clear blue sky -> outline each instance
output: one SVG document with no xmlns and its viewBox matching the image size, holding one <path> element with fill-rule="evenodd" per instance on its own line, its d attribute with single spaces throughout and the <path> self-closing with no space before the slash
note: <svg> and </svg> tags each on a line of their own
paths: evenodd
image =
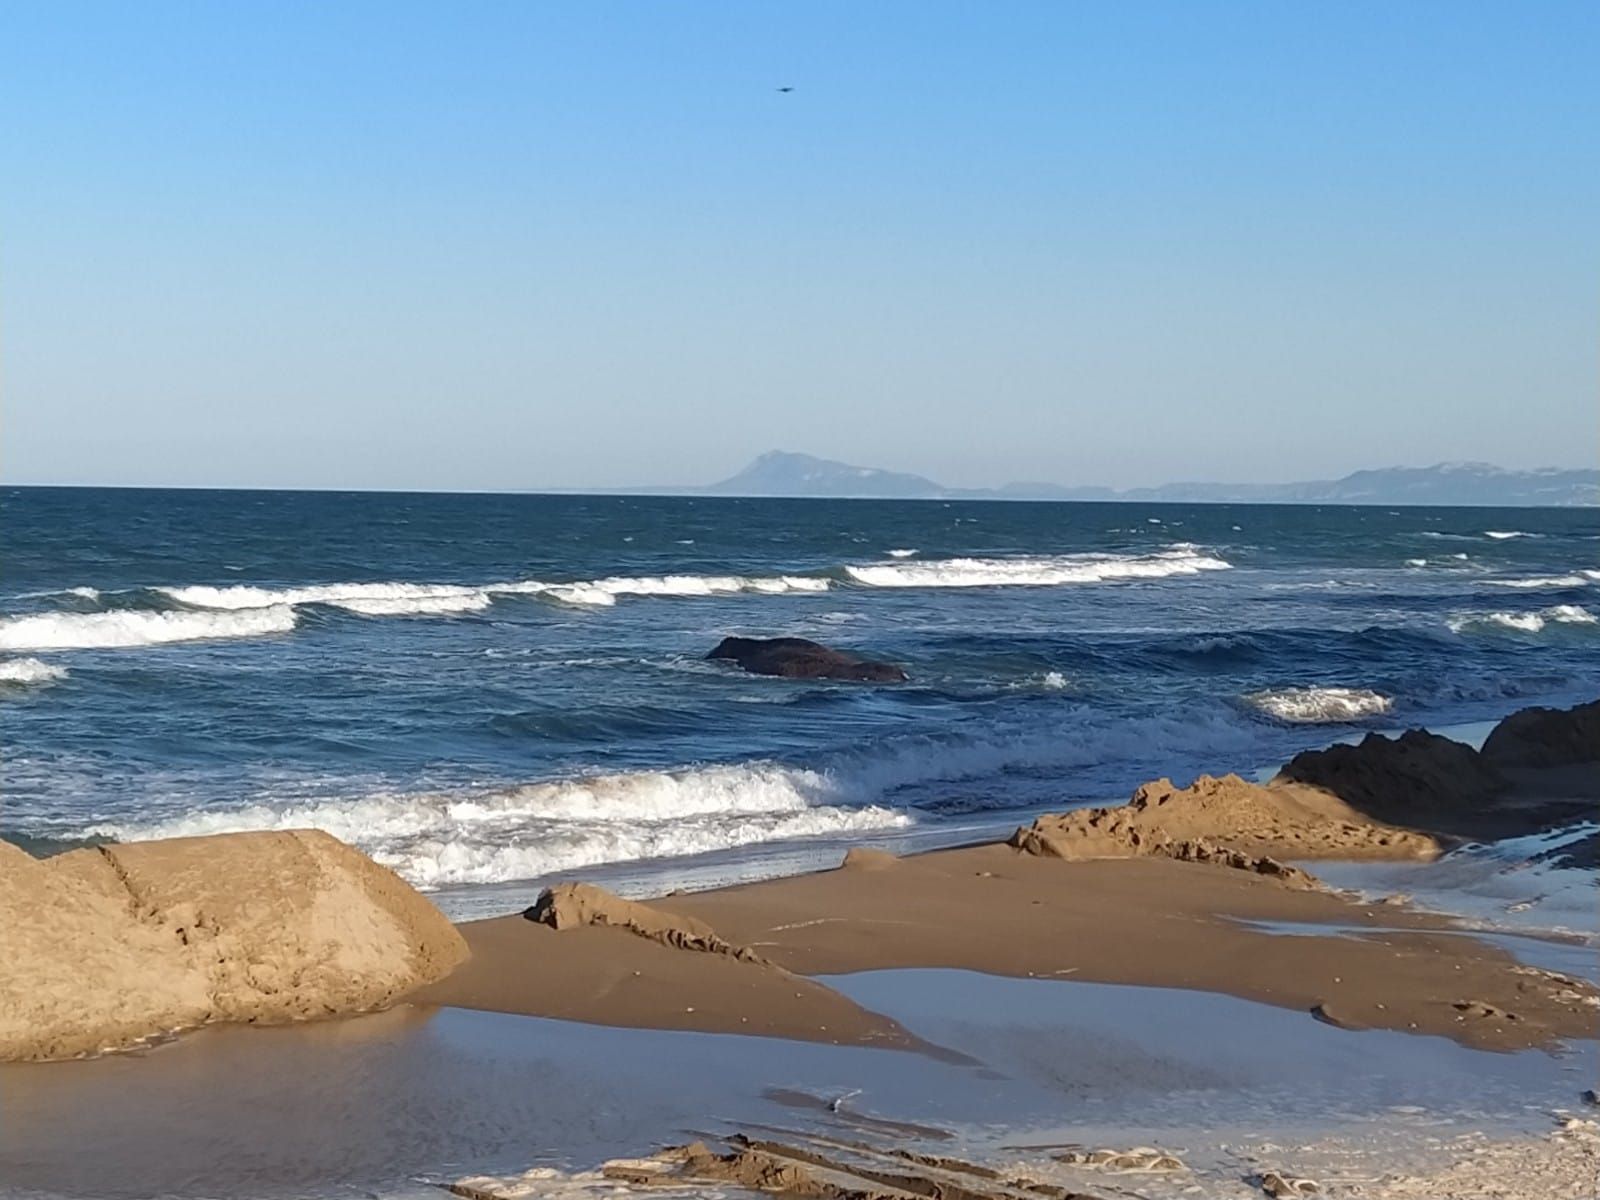
<svg viewBox="0 0 1600 1200">
<path fill-rule="evenodd" d="M 11 482 L 486 488 L 701 482 L 731 473 L 757 452 L 779 446 L 975 485 L 1019 478 L 1128 486 L 1181 479 L 1274 480 L 1330 476 L 1356 467 L 1479 457 L 1511 466 L 1592 465 L 1600 453 L 1600 3 L 1578 3 L 819 3 L 85 3 L 13 0 L 0 9 L 0 404 L 0 463 Z"/>
</svg>

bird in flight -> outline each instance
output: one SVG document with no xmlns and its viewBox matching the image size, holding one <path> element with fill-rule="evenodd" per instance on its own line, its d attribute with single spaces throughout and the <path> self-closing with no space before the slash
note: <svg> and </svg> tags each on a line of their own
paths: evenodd
<svg viewBox="0 0 1600 1200">
<path fill-rule="evenodd" d="M 775 89 L 775 90 L 781 93 L 789 93 L 795 90 L 793 86 L 781 86 Z"/>
</svg>

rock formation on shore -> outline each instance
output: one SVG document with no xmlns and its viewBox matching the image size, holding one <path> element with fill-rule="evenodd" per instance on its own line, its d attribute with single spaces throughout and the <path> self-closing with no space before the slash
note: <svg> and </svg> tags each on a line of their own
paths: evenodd
<svg viewBox="0 0 1600 1200">
<path fill-rule="evenodd" d="M 707 655 L 708 659 L 733 661 L 746 671 L 755 674 L 792 678 L 817 678 L 875 682 L 905 682 L 909 676 L 898 665 L 865 659 L 850 652 L 837 650 L 803 638 L 756 639 L 728 636 Z"/>
<path fill-rule="evenodd" d="M 1485 741 L 1482 750 L 1482 758 L 1499 768 L 1564 766 L 1600 762 L 1600 699 L 1565 710 L 1534 707 L 1521 710 L 1500 722 Z"/>
<path fill-rule="evenodd" d="M 395 875 L 324 832 L 307 830 L 240 833 L 88 848 L 41 860 L 0 841 L 0 1060 L 55 1059 L 126 1047 L 165 1033 L 212 1022 L 287 1022 L 374 1010 L 447 973 L 467 957 L 465 942 L 442 914 Z"/>
<path fill-rule="evenodd" d="M 1082 809 L 1044 816 L 1014 833 L 1009 844 L 1030 854 L 1080 860 L 1154 855 L 1245 868 L 1305 887 L 1310 877 L 1277 859 L 1431 857 L 1463 838 L 1531 834 L 1585 817 L 1583 787 L 1568 783 L 1559 794 L 1531 797 L 1507 775 L 1581 766 L 1600 761 L 1600 701 L 1567 710 L 1526 709 L 1499 723 L 1482 751 L 1423 730 L 1410 730 L 1393 739 L 1372 732 L 1356 745 L 1340 744 L 1296 755 L 1268 784 L 1255 784 L 1234 775 L 1201 777 L 1185 789 L 1164 778 L 1141 786 L 1126 805 Z"/>
</svg>

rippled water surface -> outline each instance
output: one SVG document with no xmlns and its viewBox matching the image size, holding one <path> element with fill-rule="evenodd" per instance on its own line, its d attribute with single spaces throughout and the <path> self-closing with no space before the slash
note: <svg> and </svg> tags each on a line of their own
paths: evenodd
<svg viewBox="0 0 1600 1200">
<path fill-rule="evenodd" d="M 1490 719 L 1523 704 L 1589 698 L 1600 684 L 1600 514 L 1592 510 L 1414 509 L 36 489 L 0 493 L 0 705 L 6 730 L 4 833 L 32 845 L 314 823 L 354 842 L 425 887 L 477 886 L 590 866 L 732 850 L 783 855 L 799 844 L 936 833 L 987 812 L 1125 794 L 1146 775 L 1252 768 L 1363 728 Z M 755 678 L 703 657 L 725 634 L 804 636 L 904 663 L 913 681 L 882 687 Z"/>
</svg>

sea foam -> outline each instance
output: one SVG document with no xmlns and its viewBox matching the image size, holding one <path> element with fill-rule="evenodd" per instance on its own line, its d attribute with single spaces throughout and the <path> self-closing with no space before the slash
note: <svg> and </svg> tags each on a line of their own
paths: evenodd
<svg viewBox="0 0 1600 1200">
<path fill-rule="evenodd" d="M 1518 579 L 1490 579 L 1482 581 L 1488 585 L 1518 589 L 1570 588 L 1586 585 L 1592 581 L 1588 574 L 1570 574 L 1559 576 L 1529 577 Z"/>
<path fill-rule="evenodd" d="M 155 589 L 176 602 L 192 607 L 232 611 L 310 604 L 324 604 L 367 615 L 421 615 L 475 611 L 489 607 L 492 598 L 482 589 L 462 586 L 380 582 L 376 583 L 339 583 L 296 588 L 272 589 L 246 585 L 222 587 L 203 586 L 165 587 Z"/>
<path fill-rule="evenodd" d="M 197 640 L 245 638 L 288 632 L 297 623 L 293 609 L 285 605 L 272 606 L 229 612 L 160 612 L 144 610 L 119 610 L 90 613 L 53 613 L 18 616 L 0 620 L 0 650 L 37 650 L 136 647 Z"/>
<path fill-rule="evenodd" d="M 1252 707 L 1280 720 L 1296 723 L 1329 723 L 1354 721 L 1386 713 L 1391 710 L 1394 701 L 1372 690 L 1340 687 L 1292 687 L 1279 689 L 1268 689 L 1245 695 L 1243 699 Z"/>
<path fill-rule="evenodd" d="M 1454 632 L 1461 633 L 1479 629 L 1512 631 L 1526 633 L 1539 633 L 1554 625 L 1581 626 L 1600 624 L 1600 617 L 1579 605 L 1558 605 L 1536 612 L 1516 612 L 1500 611 L 1478 614 L 1463 614 L 1450 618 L 1446 623 Z"/>
<path fill-rule="evenodd" d="M 1038 586 L 1091 583 L 1127 579 L 1161 578 L 1231 568 L 1227 561 L 1200 553 L 1194 545 L 1178 544 L 1158 553 L 1142 555 L 1084 554 L 1006 558 L 964 558 L 846 566 L 848 576 L 862 585 L 884 588 Z"/>
<path fill-rule="evenodd" d="M 919 810 L 905 807 L 905 787 L 939 790 L 1007 772 L 1036 772 L 1054 796 L 1066 778 L 1092 796 L 1115 796 L 1134 780 L 1204 755 L 1260 756 L 1262 729 L 1219 713 L 1153 717 L 1136 721 L 1095 717 L 1083 709 L 1077 722 L 982 735 L 913 733 L 826 755 L 811 767 L 763 760 L 553 778 L 517 786 L 410 793 L 385 791 L 258 803 L 226 809 L 203 809 L 164 819 L 104 821 L 73 832 L 72 836 L 135 840 L 249 830 L 319 827 L 359 848 L 421 887 L 524 880 L 597 864 L 667 858 L 801 838 L 841 837 L 908 826 L 919 820 Z M 1015 805 L 1009 791 L 973 797 L 965 786 L 957 786 L 966 810 Z"/>
<path fill-rule="evenodd" d="M 84 830 L 85 835 L 134 840 L 248 830 L 316 827 L 354 844 L 421 887 L 524 879 L 601 863 L 690 855 L 770 841 L 894 828 L 910 824 L 909 814 L 879 805 L 842 805 L 840 785 L 825 773 L 762 762 L 661 771 L 644 771 L 547 781 L 509 789 L 451 794 L 379 794 L 360 798 L 251 806 L 236 810 L 199 812 L 155 823 L 105 823 Z"/>
<path fill-rule="evenodd" d="M 68 673 L 65 668 L 33 658 L 21 658 L 0 661 L 0 685 L 29 685 L 53 682 L 65 678 Z"/>
</svg>

